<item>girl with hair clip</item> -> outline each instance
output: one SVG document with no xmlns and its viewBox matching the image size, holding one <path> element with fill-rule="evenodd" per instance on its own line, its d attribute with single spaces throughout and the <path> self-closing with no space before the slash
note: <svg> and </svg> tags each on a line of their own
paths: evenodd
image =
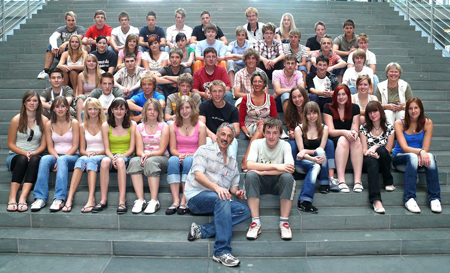
<svg viewBox="0 0 450 273">
<path fill-rule="evenodd" d="M 317 213 L 318 209 L 312 205 L 317 177 L 319 178 L 319 184 L 321 188 L 323 187 L 328 189 L 329 185 L 328 172 L 328 161 L 324 151 L 328 138 L 328 127 L 322 124 L 322 120 L 320 110 L 318 104 L 312 101 L 305 104 L 303 115 L 303 123 L 295 128 L 295 139 L 299 152 L 296 157 L 295 164 L 297 172 L 306 174 L 301 192 L 298 201 L 298 209 L 305 212 Z"/>
<path fill-rule="evenodd" d="M 177 47 L 180 48 L 183 52 L 183 57 L 182 62 L 181 64 L 187 67 L 191 67 L 194 61 L 195 55 L 195 49 L 191 48 L 192 47 L 187 46 L 187 39 L 185 34 L 180 32 L 175 36 Z"/>
<path fill-rule="evenodd" d="M 63 86 L 67 86 L 70 80 L 71 85 L 73 90 L 77 90 L 78 76 L 81 71 L 85 68 L 83 67 L 84 61 L 87 55 L 87 52 L 83 50 L 80 36 L 75 34 L 70 37 L 69 42 L 68 51 L 63 53 L 57 67 L 61 69 L 64 73 L 63 80 Z"/>
<path fill-rule="evenodd" d="M 187 176 L 192 164 L 194 154 L 197 150 L 199 146 L 206 144 L 206 125 L 199 120 L 199 110 L 196 106 L 192 98 L 188 96 L 182 96 L 178 102 L 175 111 L 175 122 L 169 125 L 170 145 L 170 152 L 172 156 L 169 158 L 167 170 L 167 180 L 170 186 L 173 199 L 173 204 L 165 211 L 166 215 L 171 215 L 177 213 L 181 215 L 188 213 L 184 191 L 185 183 Z M 179 193 L 180 181 L 183 189 L 182 197 L 180 202 Z"/>
<path fill-rule="evenodd" d="M 135 54 L 136 58 L 136 66 L 141 66 L 142 59 L 143 53 L 139 50 L 138 41 L 138 36 L 134 34 L 131 34 L 127 36 L 125 43 L 124 48 L 119 51 L 118 56 L 118 60 L 116 69 L 117 71 L 125 66 L 124 61 L 125 55 L 129 53 L 131 53 Z"/>
<path fill-rule="evenodd" d="M 275 38 L 284 44 L 288 44 L 290 42 L 289 39 L 289 33 L 292 29 L 296 28 L 295 21 L 293 15 L 290 13 L 286 13 L 282 15 L 280 22 L 280 27 L 276 29 L 275 34 L 276 34 Z"/>
<path fill-rule="evenodd" d="M 366 122 L 365 115 L 365 109 L 369 102 L 378 100 L 376 96 L 368 94 L 371 89 L 372 91 L 372 82 L 369 76 L 365 75 L 361 75 L 357 78 L 356 83 L 357 93 L 352 95 L 352 102 L 360 107 L 360 124 L 364 124 Z"/>
<path fill-rule="evenodd" d="M 9 198 L 7 206 L 7 211 L 12 212 L 16 211 L 23 212 L 28 211 L 27 198 L 37 178 L 39 163 L 41 159 L 41 154 L 46 148 L 46 140 L 43 136 L 44 128 L 44 123 L 48 121 L 42 114 L 42 106 L 39 94 L 33 90 L 29 90 L 23 95 L 20 113 L 14 116 L 11 120 L 8 133 L 8 146 L 10 150 L 6 160 L 6 164 L 8 168 L 12 173 L 11 186 Z M 21 194 L 17 203 L 17 195 L 22 181 L 24 181 Z"/>
<path fill-rule="evenodd" d="M 117 214 L 124 214 L 127 212 L 126 197 L 126 168 L 130 159 L 134 152 L 135 146 L 135 137 L 136 123 L 130 119 L 130 111 L 126 100 L 120 97 L 116 97 L 113 101 L 108 109 L 108 115 L 107 122 L 103 123 L 101 128 L 106 157 L 102 158 L 100 170 L 100 178 L 101 200 L 91 211 L 95 213 L 102 211 L 107 205 L 107 198 L 109 182 L 110 171 L 113 167 L 117 171 L 119 194 L 119 204 L 117 208 Z"/>
<path fill-rule="evenodd" d="M 394 156 L 392 160 L 393 165 L 397 170 L 405 172 L 404 189 L 404 200 L 406 209 L 414 213 L 420 213 L 420 209 L 416 201 L 416 193 L 418 178 L 418 169 L 425 169 L 427 189 L 428 189 L 428 199 L 432 212 L 437 213 L 442 212 L 438 170 L 436 160 L 433 154 L 429 153 L 433 131 L 433 121 L 425 116 L 424 109 L 422 102 L 419 98 L 414 97 L 407 100 L 405 108 L 406 110 L 404 119 L 397 120 L 394 125 L 397 143 L 393 151 Z"/>
<path fill-rule="evenodd" d="M 81 114 L 83 110 L 83 104 L 86 99 L 94 89 L 100 87 L 100 79 L 103 72 L 99 67 L 98 60 L 96 56 L 92 54 L 87 54 L 84 64 L 84 68 L 83 72 L 78 75 L 78 83 L 75 95 L 76 108 L 77 120 L 81 121 Z"/>
<path fill-rule="evenodd" d="M 101 128 L 102 125 L 106 120 L 105 114 L 99 101 L 94 98 L 88 98 L 86 101 L 85 112 L 82 125 L 80 123 L 80 151 L 81 157 L 76 161 L 70 187 L 69 193 L 63 212 L 70 212 L 72 208 L 73 200 L 75 194 L 82 177 L 83 170 L 88 173 L 88 179 L 89 195 L 87 203 L 81 210 L 82 213 L 90 213 L 95 205 L 95 190 L 97 179 L 97 173 L 99 170 L 101 161 L 105 156 L 104 144 L 102 139 Z"/>
<path fill-rule="evenodd" d="M 168 53 L 160 49 L 160 38 L 157 34 L 153 34 L 148 37 L 148 44 L 149 50 L 143 54 L 142 61 L 143 59 L 143 67 L 149 72 L 156 73 L 159 69 L 168 65 L 169 55 Z"/>
<path fill-rule="evenodd" d="M 169 156 L 167 149 L 169 141 L 169 126 L 163 120 L 163 114 L 162 107 L 158 100 L 151 98 L 143 105 L 143 122 L 138 125 L 135 133 L 136 143 L 136 157 L 132 158 L 128 167 L 127 172 L 130 176 L 136 193 L 137 198 L 132 209 L 132 213 L 139 213 L 145 209 L 144 213 L 149 214 L 155 213 L 160 207 L 158 196 L 160 177 L 160 172 L 166 172 Z M 151 199 L 146 203 L 144 196 L 144 186 L 142 173 L 148 177 L 148 182 L 150 191 Z"/>
<path fill-rule="evenodd" d="M 34 191 L 35 202 L 31 206 L 31 211 L 38 211 L 45 207 L 49 192 L 49 178 L 51 170 L 56 172 L 56 182 L 53 202 L 49 209 L 52 212 L 60 211 L 63 207 L 67 196 L 68 180 L 68 174 L 69 170 L 73 170 L 75 163 L 79 157 L 76 153 L 79 145 L 79 124 L 77 120 L 71 118 L 69 109 L 70 107 L 66 97 L 57 96 L 54 100 L 50 109 L 51 115 L 51 119 L 44 124 L 45 132 L 44 134 L 46 139 L 48 155 L 43 156 L 40 162 L 37 180 Z"/>
<path fill-rule="evenodd" d="M 360 126 L 360 135 L 364 157 L 363 162 L 363 167 L 366 169 L 367 173 L 369 189 L 369 200 L 372 205 L 375 212 L 377 213 L 384 214 L 385 210 L 382 204 L 379 185 L 379 172 L 381 171 L 386 192 L 391 192 L 395 190 L 393 178 L 390 171 L 391 165 L 391 158 L 390 153 L 394 143 L 394 129 L 393 125 L 387 122 L 386 119 L 383 107 L 378 101 L 370 101 L 365 108 L 365 118 L 366 122 Z"/>
<path fill-rule="evenodd" d="M 351 159 L 354 176 L 354 184 L 353 191 L 359 193 L 363 191 L 362 181 L 361 183 L 363 159 L 362 147 L 358 132 L 360 111 L 358 105 L 351 103 L 351 96 L 349 88 L 345 85 L 341 84 L 336 87 L 334 91 L 331 103 L 325 104 L 324 109 L 324 120 L 329 129 L 329 135 L 336 148 L 336 161 L 337 177 L 339 182 L 338 186 L 341 192 L 347 193 L 350 191 L 345 181 L 345 170 L 347 163 L 349 154 L 351 155 Z"/>
</svg>

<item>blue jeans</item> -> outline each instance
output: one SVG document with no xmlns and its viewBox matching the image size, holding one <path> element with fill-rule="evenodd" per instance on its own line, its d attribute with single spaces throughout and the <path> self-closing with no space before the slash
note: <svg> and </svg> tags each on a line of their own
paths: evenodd
<svg viewBox="0 0 450 273">
<path fill-rule="evenodd" d="M 82 171 L 93 171 L 98 172 L 99 168 L 100 168 L 102 159 L 107 156 L 105 155 L 98 155 L 90 157 L 84 156 L 80 157 L 76 162 L 74 168 L 75 169 L 79 168 Z"/>
<path fill-rule="evenodd" d="M 320 165 L 309 160 L 304 159 L 300 160 L 295 160 L 295 168 L 297 172 L 307 174 L 304 180 L 304 182 L 299 198 L 300 202 L 306 201 L 313 202 L 315 186 L 316 180 L 319 175 L 319 185 L 329 185 L 328 172 L 328 164 L 327 159 Z M 315 150 L 314 156 L 325 156 L 325 151 L 320 147 Z"/>
<path fill-rule="evenodd" d="M 325 154 L 327 158 L 328 166 L 329 169 L 334 169 L 336 168 L 335 163 L 335 152 L 334 143 L 329 139 L 328 139 L 324 151 L 325 149 Z M 288 142 L 291 146 L 292 156 L 293 154 L 293 159 L 296 160 L 298 152 L 298 148 L 294 139 L 289 139 Z"/>
<path fill-rule="evenodd" d="M 65 200 L 67 196 L 68 180 L 68 171 L 73 169 L 76 162 L 79 157 L 78 155 L 60 155 L 57 160 L 53 155 L 46 155 L 42 157 L 40 162 L 37 180 L 34 190 L 34 197 L 42 199 L 45 201 L 48 199 L 49 191 L 49 182 L 50 170 L 54 168 L 55 163 L 57 164 L 56 181 L 54 198 Z"/>
<path fill-rule="evenodd" d="M 200 226 L 202 238 L 209 238 L 215 236 L 214 253 L 215 256 L 219 256 L 227 253 L 231 253 L 231 247 L 232 227 L 250 218 L 251 214 L 249 208 L 245 205 L 236 201 L 224 200 L 220 200 L 216 192 L 208 191 L 203 191 L 190 199 L 188 203 L 190 211 L 194 214 L 207 214 L 214 213 L 214 221 Z"/>
<path fill-rule="evenodd" d="M 187 174 L 188 174 L 193 162 L 193 157 L 191 156 L 187 157 L 184 159 L 182 165 L 180 162 L 178 156 L 171 156 L 169 159 L 168 163 L 167 172 L 167 182 L 170 184 L 175 183 L 186 182 Z"/>
<path fill-rule="evenodd" d="M 411 198 L 416 199 L 417 180 L 418 168 L 418 155 L 413 153 L 399 153 L 394 156 L 392 160 L 392 164 L 397 170 L 405 172 L 404 191 L 404 202 L 406 202 Z M 429 167 L 419 167 L 425 169 L 426 178 L 428 193 L 428 200 L 431 201 L 436 199 L 440 201 L 440 187 L 439 182 L 438 171 L 436 161 L 434 157 L 431 153 L 428 153 L 431 159 L 431 163 Z"/>
</svg>

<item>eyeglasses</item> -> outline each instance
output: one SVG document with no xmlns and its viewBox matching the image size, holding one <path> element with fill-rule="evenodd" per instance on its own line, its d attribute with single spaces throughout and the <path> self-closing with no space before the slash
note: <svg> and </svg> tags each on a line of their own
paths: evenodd
<svg viewBox="0 0 450 273">
<path fill-rule="evenodd" d="M 27 140 L 29 143 L 33 138 L 34 134 L 34 130 L 30 129 L 30 134 Z"/>
</svg>

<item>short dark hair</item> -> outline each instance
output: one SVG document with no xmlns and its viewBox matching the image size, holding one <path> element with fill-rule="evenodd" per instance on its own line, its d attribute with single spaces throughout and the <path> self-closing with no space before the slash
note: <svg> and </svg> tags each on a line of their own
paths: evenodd
<svg viewBox="0 0 450 273">
<path fill-rule="evenodd" d="M 211 16 L 209 11 L 205 10 L 204 9 L 201 13 L 200 17 L 206 14 L 207 15 Z"/>
<path fill-rule="evenodd" d="M 329 65 L 329 58 L 323 55 L 319 55 L 321 56 L 317 57 L 316 62 L 316 64 L 320 62 L 320 61 L 328 63 L 326 64 Z"/>
<path fill-rule="evenodd" d="M 106 37 L 101 35 L 102 36 L 98 36 L 96 40 L 96 42 L 97 44 L 100 40 L 105 39 L 107 42 L 107 38 Z"/>
<path fill-rule="evenodd" d="M 104 82 L 103 81 L 103 79 L 108 78 L 110 78 L 114 83 L 114 77 L 111 73 L 107 72 L 105 73 L 103 73 L 100 78 L 100 83 Z"/>
<path fill-rule="evenodd" d="M 130 20 L 130 16 L 129 13 L 123 10 L 119 13 L 118 18 L 119 22 L 121 18 L 125 17 L 129 20 Z"/>
<path fill-rule="evenodd" d="M 157 18 L 156 13 L 154 11 L 150 11 L 148 12 L 146 17 L 151 16 L 155 17 L 155 20 Z"/>
<path fill-rule="evenodd" d="M 211 23 L 210 23 L 204 27 L 204 34 L 205 32 L 205 35 L 208 30 L 212 30 L 216 32 L 217 33 L 218 33 L 218 29 L 217 26 Z"/>
<path fill-rule="evenodd" d="M 181 32 L 177 34 L 175 38 L 175 40 L 176 42 L 181 41 L 184 37 L 187 41 L 187 36 L 183 33 Z"/>
<path fill-rule="evenodd" d="M 354 29 L 355 27 L 355 25 L 353 20 L 349 19 L 345 20 L 343 24 L 343 28 L 345 28 L 347 26 L 353 26 Z"/>
<path fill-rule="evenodd" d="M 266 128 L 278 128 L 280 132 L 281 135 L 283 130 L 283 125 L 281 120 L 279 118 L 271 117 L 264 122 L 263 131 L 264 133 L 266 130 Z"/>
<path fill-rule="evenodd" d="M 183 51 L 179 48 L 173 48 L 171 49 L 170 49 L 169 53 L 169 57 L 173 54 L 178 54 L 182 60 L 183 58 Z"/>
<path fill-rule="evenodd" d="M 54 68 L 49 70 L 49 76 L 50 78 L 52 74 L 55 73 L 60 73 L 62 77 L 64 77 L 64 73 L 63 72 L 60 68 L 56 67 Z"/>
<path fill-rule="evenodd" d="M 217 57 L 217 52 L 215 48 L 211 47 L 209 47 L 205 49 L 203 55 L 204 56 L 205 56 L 209 53 L 214 53 Z"/>
<path fill-rule="evenodd" d="M 126 53 L 124 57 L 124 60 L 128 58 L 134 58 L 136 61 L 136 55 L 133 53 Z"/>
</svg>

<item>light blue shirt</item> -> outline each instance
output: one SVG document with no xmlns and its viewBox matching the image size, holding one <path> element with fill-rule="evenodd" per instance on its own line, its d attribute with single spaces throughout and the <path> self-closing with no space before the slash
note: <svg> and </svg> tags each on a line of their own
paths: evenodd
<svg viewBox="0 0 450 273">
<path fill-rule="evenodd" d="M 227 53 L 238 54 L 243 55 L 246 49 L 251 48 L 253 48 L 253 43 L 252 43 L 247 40 L 246 39 L 243 47 L 239 47 L 237 40 L 234 41 L 232 41 L 228 46 Z M 236 63 L 236 64 L 241 66 L 245 66 L 245 64 L 243 60 L 239 60 L 234 62 Z"/>
<path fill-rule="evenodd" d="M 198 42 L 196 46 L 195 55 L 198 56 L 204 56 L 204 54 L 203 53 L 206 48 L 211 47 L 215 48 L 217 52 L 217 56 L 220 57 L 225 57 L 227 51 L 227 47 L 223 42 L 219 40 L 215 40 L 214 44 L 210 44 L 206 41 L 208 40 L 203 40 L 199 42 Z"/>
</svg>

